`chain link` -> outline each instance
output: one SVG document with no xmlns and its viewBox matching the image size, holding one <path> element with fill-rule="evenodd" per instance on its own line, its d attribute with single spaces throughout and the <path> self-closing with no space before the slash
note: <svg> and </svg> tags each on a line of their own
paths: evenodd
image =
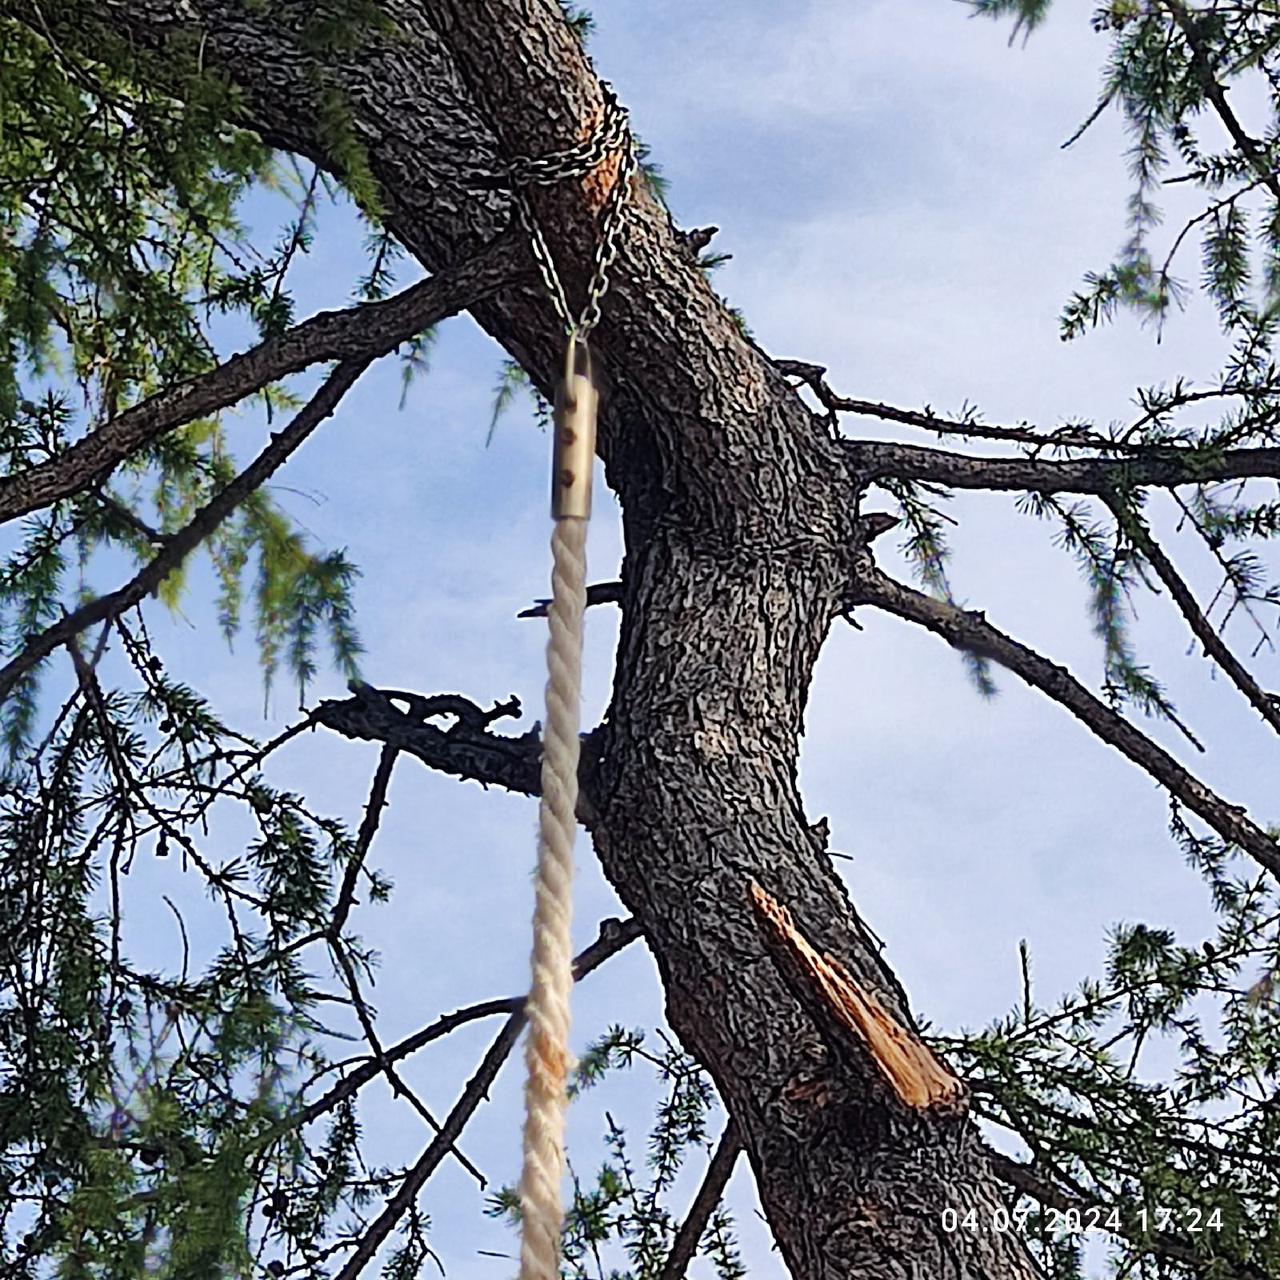
<svg viewBox="0 0 1280 1280">
<path fill-rule="evenodd" d="M 601 318 L 600 302 L 609 288 L 608 274 L 617 257 L 619 232 L 624 219 L 627 194 L 637 164 L 630 130 L 628 113 L 618 102 L 610 87 L 604 84 L 604 114 L 599 128 L 588 138 L 566 149 L 539 156 L 517 155 L 506 166 L 506 176 L 511 185 L 515 206 L 529 235 L 535 259 L 549 295 L 567 333 L 585 341 Z M 622 150 L 618 173 L 604 205 L 601 227 L 584 309 L 574 320 L 560 277 L 525 190 L 530 185 L 548 185 L 592 173 L 613 151 Z"/>
</svg>

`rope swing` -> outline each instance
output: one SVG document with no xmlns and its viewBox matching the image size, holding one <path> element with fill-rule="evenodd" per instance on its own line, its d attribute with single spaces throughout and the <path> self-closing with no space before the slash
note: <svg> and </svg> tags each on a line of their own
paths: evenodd
<svg viewBox="0 0 1280 1280">
<path fill-rule="evenodd" d="M 530 989 L 525 1008 L 528 1021 L 522 1173 L 519 1188 L 521 1219 L 520 1280 L 558 1280 L 560 1271 L 566 1087 L 572 1060 L 569 1039 L 572 968 L 571 931 L 573 859 L 578 781 L 583 616 L 586 604 L 586 547 L 599 390 L 587 338 L 600 318 L 600 301 L 608 287 L 607 273 L 616 256 L 616 238 L 635 161 L 625 114 L 607 88 L 601 129 L 583 143 L 552 156 L 516 158 L 508 169 L 516 207 L 528 233 L 546 287 L 569 337 L 555 402 L 552 483 L 552 592 L 548 610 L 549 630 Z M 523 187 L 588 175 L 614 150 L 622 151 L 618 172 L 606 202 L 586 305 L 579 319 L 573 318 L 553 262 Z"/>
</svg>

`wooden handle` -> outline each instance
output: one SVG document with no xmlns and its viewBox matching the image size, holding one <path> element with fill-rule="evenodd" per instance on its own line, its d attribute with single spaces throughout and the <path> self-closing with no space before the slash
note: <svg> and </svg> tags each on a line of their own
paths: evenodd
<svg viewBox="0 0 1280 1280">
<path fill-rule="evenodd" d="M 553 519 L 586 519 L 590 516 L 592 472 L 595 450 L 596 424 L 599 397 L 589 349 L 576 335 L 571 335 L 567 344 L 563 377 L 558 385 L 554 409 L 554 440 L 551 511 Z"/>
</svg>

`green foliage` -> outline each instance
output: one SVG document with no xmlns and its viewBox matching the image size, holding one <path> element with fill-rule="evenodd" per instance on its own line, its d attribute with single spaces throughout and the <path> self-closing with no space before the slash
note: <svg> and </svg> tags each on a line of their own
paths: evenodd
<svg viewBox="0 0 1280 1280">
<path fill-rule="evenodd" d="M 395 40 L 400 37 L 401 31 L 383 5 L 374 0 L 322 0 L 308 7 L 301 32 L 300 44 L 308 52 L 319 58 L 332 58 L 352 53 L 373 39 Z"/>
<path fill-rule="evenodd" d="M 1028 34 L 1045 20 L 1050 9 L 1052 0 L 967 0 L 975 14 L 995 19 L 1013 18 L 1011 39 L 1020 33 Z"/>
<path fill-rule="evenodd" d="M 215 357 L 203 324 L 209 316 L 232 310 L 250 311 L 270 298 L 287 261 L 271 258 L 254 263 L 235 211 L 240 198 L 255 184 L 280 180 L 269 153 L 252 135 L 222 126 L 236 106 L 234 93 L 211 77 L 190 82 L 180 102 L 130 77 L 128 67 L 70 62 L 22 26 L 5 20 L 2 29 L 6 55 L 0 70 L 0 410 L 7 418 L 16 412 L 22 369 L 74 379 L 98 412 L 108 414 L 165 383 L 210 367 Z"/>
<path fill-rule="evenodd" d="M 1062 319 L 1062 337 L 1071 339 L 1113 318 L 1122 307 L 1162 324 L 1171 305 L 1183 303 L 1189 290 L 1173 273 L 1178 254 L 1189 239 L 1200 237 L 1203 290 L 1218 308 L 1225 330 L 1270 345 L 1280 231 L 1276 210 L 1277 109 L 1280 99 L 1276 60 L 1280 47 L 1280 19 L 1269 5 L 1249 4 L 1234 7 L 1230 15 L 1215 8 L 1114 0 L 1095 9 L 1092 26 L 1112 42 L 1097 106 L 1070 141 L 1074 142 L 1111 105 L 1120 112 L 1131 141 L 1128 157 L 1134 187 L 1129 203 L 1129 234 L 1114 264 L 1085 276 L 1085 287 L 1067 303 Z M 1163 221 L 1158 200 L 1173 182 L 1181 193 L 1203 192 L 1204 207 L 1184 219 L 1163 254 L 1153 251 L 1152 239 Z M 1013 31 L 1028 33 L 1042 22 L 1051 7 L 1049 0 L 970 0 L 974 12 L 997 19 L 1014 18 Z M 1264 95 L 1270 117 L 1265 132 L 1255 139 L 1245 132 L 1224 92 L 1233 88 Z"/>
<path fill-rule="evenodd" d="M 270 749 L 234 732 L 199 695 L 167 672 L 137 610 L 78 648 L 74 693 L 56 710 L 36 668 L 0 707 L 6 761 L 0 795 L 0 1225 L 6 1275 L 110 1278 L 322 1275 L 402 1184 L 405 1170 L 370 1165 L 355 1093 L 335 1084 L 350 1067 L 384 1066 L 381 1051 L 337 1065 L 326 1053 L 333 1040 L 367 1037 L 360 981 L 377 958 L 333 918 L 338 900 L 383 902 L 391 889 L 347 828 L 264 775 Z M 218 361 L 214 332 L 228 319 L 272 335 L 294 322 L 290 275 L 309 257 L 325 202 L 349 197 L 367 222 L 367 265 L 355 293 L 385 298 L 400 260 L 348 97 L 323 70 L 367 41 L 401 38 L 374 0 L 296 7 L 326 169 L 277 155 L 235 124 L 244 105 L 230 86 L 179 58 L 161 67 L 107 41 L 92 59 L 69 54 L 9 19 L 0 29 L 0 466 L 15 472 L 59 457 L 87 427 Z M 1280 904 L 1269 885 L 1240 876 L 1235 849 L 1197 834 L 1174 806 L 1172 834 L 1207 884 L 1220 919 L 1213 936 L 1191 946 L 1157 923 L 1120 922 L 1111 935 L 1104 977 L 1042 1009 L 1025 959 L 1020 1007 L 982 1032 L 936 1039 L 972 1085 L 978 1114 L 1024 1145 L 1053 1187 L 1131 1212 L 1113 1234 L 1115 1274 L 1207 1276 L 1280 1271 L 1277 1075 Z M 1143 389 L 1139 422 L 1092 438 L 1114 457 L 1177 443 L 1205 464 L 1237 445 L 1277 444 L 1280 398 L 1272 346 L 1280 312 L 1280 220 L 1271 186 L 1280 140 L 1280 20 L 1267 5 L 1192 12 L 1186 28 L 1170 6 L 1115 0 L 1094 15 L 1111 49 L 1097 112 L 1115 105 L 1131 134 L 1128 234 L 1114 262 L 1091 274 L 1063 312 L 1063 337 L 1076 337 L 1127 310 L 1162 325 L 1191 291 L 1173 272 L 1188 245 L 1199 244 L 1198 283 L 1216 308 L 1230 350 L 1215 384 Z M 165 435 L 93 486 L 24 520 L 0 569 L 0 645 L 11 655 L 111 574 L 147 563 L 237 471 L 221 419 Z M 676 1182 L 707 1139 L 715 1099 L 708 1077 L 667 1041 L 652 1052 L 643 1034 L 615 1026 L 584 1053 L 570 1092 L 580 1107 L 608 1074 L 651 1067 L 662 1091 L 643 1154 L 606 1112 L 605 1157 L 593 1176 L 575 1168 L 563 1269 L 572 1280 L 643 1280 L 661 1273 L 686 1199 Z M 284 669 L 304 694 L 326 642 L 335 666 L 354 677 L 360 650 L 351 601 L 357 571 L 342 552 L 316 549 L 268 492 L 259 490 L 206 542 L 227 641 L 252 627 L 268 691 Z M 1085 577 L 1111 703 L 1176 721 L 1176 711 L 1131 644 L 1132 599 L 1152 582 L 1140 537 L 1146 510 L 1122 485 L 1101 510 L 1032 494 L 1024 509 L 1053 522 Z M 1253 490 L 1195 483 L 1181 492 L 1182 515 L 1222 570 L 1214 621 L 1251 620 L 1280 601 L 1250 540 L 1280 531 L 1280 505 Z M 944 490 L 890 481 L 916 577 L 951 602 Z M 225 919 L 224 946 L 196 956 L 176 904 L 138 889 L 142 869 L 195 886 Z M 1248 145 L 1224 145 L 1213 87 L 1247 82 L 1264 94 L 1272 119 Z M 1170 1261 L 1135 1214 L 1171 1207 L 1219 1215 L 1220 1230 L 1185 1240 L 1192 1260 Z M 384 1276 L 404 1280 L 435 1264 L 427 1215 L 412 1205 L 383 1257 Z M 1048 1274 L 1083 1276 L 1080 1240 L 1036 1208 L 1026 1224 Z M 170 918 L 181 959 L 154 973 L 133 962 L 129 924 Z M 745 1276 L 728 1212 L 719 1208 L 699 1241 L 704 1270 L 729 1280 Z M 1045 21 L 1048 0 L 976 0 L 972 9 L 1025 35 Z M 253 192 L 274 192 L 289 210 L 277 229 L 250 235 L 238 213 Z M 1163 243 L 1160 203 L 1170 180 L 1200 203 Z M 488 435 L 530 382 L 510 361 L 500 373 Z M 196 575 L 189 561 L 160 584 L 160 603 L 177 609 Z M 433 333 L 405 345 L 404 385 L 427 367 Z M 638 138 L 640 169 L 659 200 L 666 183 Z M 297 402 L 290 389 L 260 393 L 268 418 Z M 565 20 L 586 40 L 592 17 L 564 2 Z M 963 653 L 979 690 L 995 692 L 984 662 Z M 519 1218 L 509 1187 L 491 1199 L 495 1216 Z M 1072 451 L 1067 434 L 1030 447 Z"/>
<path fill-rule="evenodd" d="M 594 17 L 586 7 L 567 0 L 558 0 L 566 21 L 577 37 L 585 44 L 593 33 L 596 25 Z"/>
<path fill-rule="evenodd" d="M 117 483 L 90 490 L 26 519 L 20 545 L 0 568 L 0 642 L 8 654 L 20 651 L 28 638 L 50 624 L 86 592 L 95 553 L 115 549 L 139 568 L 164 548 L 166 537 L 180 528 L 233 477 L 234 469 L 220 422 L 202 421 L 172 432 L 132 457 L 119 470 Z M 335 666 L 354 679 L 361 647 L 356 633 L 351 593 L 358 572 L 341 552 L 319 553 L 270 495 L 258 490 L 206 543 L 217 576 L 219 619 L 229 642 L 241 629 L 246 575 L 254 568 L 253 618 L 267 690 L 283 659 L 302 694 L 316 674 L 316 636 L 323 627 Z M 21 401 L 13 418 L 0 418 L 0 450 L 22 461 L 15 469 L 61 452 L 69 442 L 72 417 L 65 400 L 49 393 L 41 403 Z M 10 755 L 26 742 L 32 727 L 39 681 L 33 676 L 0 706 L 0 723 Z M 186 583 L 186 566 L 180 566 L 163 580 L 158 596 L 170 608 L 178 608 Z"/>
<path fill-rule="evenodd" d="M 652 160 L 651 148 L 633 130 L 633 141 L 636 159 L 639 170 L 651 194 L 665 206 L 670 187 L 669 180 L 664 176 L 660 165 Z"/>
<path fill-rule="evenodd" d="M 552 407 L 537 391 L 527 373 L 517 362 L 509 359 L 503 361 L 494 387 L 491 417 L 485 440 L 486 449 L 491 443 L 499 423 L 522 393 L 532 397 L 535 421 L 544 431 L 550 427 Z"/>
<path fill-rule="evenodd" d="M 663 1036 L 660 1051 L 649 1051 L 643 1031 L 614 1026 L 588 1047 L 579 1060 L 569 1093 L 581 1105 L 584 1095 L 611 1073 L 632 1069 L 638 1061 L 649 1064 L 665 1091 L 657 1108 L 642 1172 L 631 1154 L 625 1130 L 606 1112 L 606 1158 L 588 1185 L 571 1165 L 573 1192 L 563 1231 L 563 1275 L 569 1280 L 657 1280 L 668 1257 L 679 1222 L 669 1206 L 675 1180 L 694 1150 L 708 1147 L 708 1120 L 715 1104 L 715 1092 L 705 1072 Z M 737 1251 L 732 1216 L 722 1208 L 715 1212 L 700 1240 L 697 1256 L 707 1259 L 719 1280 L 739 1280 L 746 1275 Z M 516 1226 L 521 1218 L 517 1189 L 507 1185 L 490 1196 L 487 1212 Z"/>
<path fill-rule="evenodd" d="M 135 686 L 105 689 L 94 672 L 108 633 L 85 659 L 81 683 L 39 748 L 13 766 L 0 799 L 0 1219 L 7 1276 L 218 1277 L 257 1275 L 263 1250 L 297 1266 L 315 1264 L 325 1232 L 399 1177 L 393 1170 L 365 1174 L 357 1152 L 361 1134 L 350 1099 L 334 1099 L 303 1125 L 297 1109 L 328 1070 L 321 1039 L 333 1033 L 316 1015 L 324 994 L 312 958 L 332 948 L 328 927 L 340 878 L 367 879 L 375 899 L 378 879 L 354 861 L 355 840 L 341 822 L 312 812 L 300 795 L 272 787 L 258 770 L 266 750 L 226 728 L 199 694 L 169 676 L 137 618 L 113 630 Z M 129 961 L 130 922 L 141 904 L 126 889 L 140 860 L 195 878 L 226 916 L 228 943 L 197 971 L 184 917 L 168 897 L 142 909 L 169 910 L 182 958 L 174 973 L 146 972 Z M 210 861 L 195 837 L 204 829 L 223 830 L 233 810 L 255 830 L 241 852 Z M 427 1222 L 420 1217 L 406 1235 L 404 1259 L 423 1253 Z"/>
<path fill-rule="evenodd" d="M 404 408 L 411 385 L 419 377 L 424 376 L 430 369 L 430 355 L 438 336 L 436 329 L 432 328 L 417 334 L 405 344 L 401 356 L 402 360 L 400 410 Z"/>
<path fill-rule="evenodd" d="M 1162 717 L 1177 725 L 1194 744 L 1195 740 L 1179 719 L 1175 708 L 1157 680 L 1138 662 L 1129 633 L 1133 594 L 1141 587 L 1150 586 L 1141 554 L 1134 548 L 1130 533 L 1121 523 L 1113 528 L 1094 516 L 1087 502 L 1066 503 L 1054 496 L 1031 494 L 1021 499 L 1019 508 L 1036 516 L 1059 521 L 1058 543 L 1074 555 L 1090 590 L 1089 600 L 1095 632 L 1103 644 L 1104 675 L 1103 690 L 1110 704 L 1118 710 L 1133 704 L 1146 715 Z"/>
<path fill-rule="evenodd" d="M 294 320 L 287 273 L 310 249 L 320 197 L 333 194 L 318 170 L 274 157 L 254 136 L 224 123 L 238 110 L 235 92 L 212 76 L 189 79 L 176 99 L 125 51 L 104 46 L 99 63 L 76 59 L 7 19 L 0 24 L 6 55 L 0 71 L 0 455 L 11 472 L 58 458 L 90 421 L 111 415 L 179 379 L 205 371 L 219 359 L 208 326 L 220 316 L 239 315 L 264 335 L 278 333 Z M 0 571 L 0 642 L 8 655 L 91 590 L 96 552 L 114 549 L 142 565 L 235 474 L 232 455 L 219 420 L 193 423 L 141 450 L 118 469 L 116 479 L 28 519 L 19 548 Z M 358 651 L 349 592 L 356 572 L 340 553 L 315 553 L 279 506 L 260 493 L 207 543 L 219 581 L 221 619 L 229 639 L 239 628 L 245 568 L 256 561 L 255 626 L 268 685 L 283 655 L 301 688 L 315 675 L 315 635 L 324 626 L 340 669 L 353 676 Z M 252 242 L 236 211 L 250 190 L 277 192 L 296 209 L 266 252 Z M 0 731 L 10 754 L 29 740 L 41 681 L 38 669 L 23 678 L 0 712 Z M 187 580 L 185 565 L 166 576 L 159 597 L 177 608 Z M 261 398 L 269 413 L 294 402 L 286 393 L 268 387 Z M 373 264 L 369 292 L 383 281 L 383 266 Z M 87 409 L 73 412 L 72 386 Z"/>
<path fill-rule="evenodd" d="M 1220 375 L 1204 387 L 1179 379 L 1172 386 L 1139 389 L 1140 418 L 1096 437 L 1114 458 L 1177 443 L 1191 461 L 1217 459 L 1226 448 L 1276 445 L 1280 390 L 1274 353 L 1280 255 L 1280 193 L 1275 174 L 1280 135 L 1280 19 L 1268 5 L 1249 4 L 1226 10 L 1115 0 L 1094 10 L 1093 29 L 1111 43 L 1098 102 L 1072 143 L 1109 107 L 1118 110 L 1130 137 L 1129 164 L 1134 186 L 1128 207 L 1129 235 L 1113 264 L 1089 274 L 1062 314 L 1063 338 L 1076 337 L 1127 310 L 1163 326 L 1173 304 L 1182 305 L 1193 290 L 1174 274 L 1181 253 L 1198 238 L 1200 247 L 1200 288 L 1216 309 L 1228 349 Z M 1076 559 L 1088 584 L 1095 629 L 1104 646 L 1104 690 L 1115 707 L 1131 706 L 1174 723 L 1194 742 L 1159 683 L 1137 658 L 1127 630 L 1139 589 L 1159 587 L 1136 540 L 1145 521 L 1138 496 L 1121 488 L 1108 497 L 1109 512 L 1039 494 L 1026 495 L 1021 509 L 1058 525 L 1058 540 Z M 1246 621 L 1260 645 L 1271 646 L 1270 626 L 1259 611 L 1280 605 L 1280 588 L 1271 582 L 1256 548 L 1232 544 L 1275 536 L 1280 522 L 1251 486 L 1195 484 L 1175 496 L 1185 521 L 1217 561 L 1222 581 L 1207 610 L 1219 627 Z M 976 0 L 974 11 L 993 18 L 1014 19 L 1015 31 L 1028 32 L 1042 21 L 1051 6 L 1022 0 Z M 1231 104 L 1252 93 L 1265 108 L 1267 123 L 1257 137 L 1247 132 Z M 1154 243 L 1162 228 L 1160 200 L 1173 195 L 1184 212 L 1162 246 Z M 1059 447 L 1051 436 L 1038 449 Z"/>
<path fill-rule="evenodd" d="M 1119 923 L 1111 934 L 1105 979 L 1087 981 L 1052 1008 L 1040 1008 L 1033 999 L 1028 962 L 1024 961 L 1025 998 L 1018 1008 L 980 1033 L 936 1039 L 972 1083 L 976 1112 L 1029 1146 L 1038 1172 L 1072 1191 L 1080 1203 L 1118 1211 L 1116 1274 L 1152 1264 L 1143 1258 L 1159 1228 L 1204 1261 L 1187 1274 L 1273 1274 L 1280 1262 L 1280 1230 L 1270 1209 L 1280 1194 L 1280 1123 L 1272 1103 L 1280 1074 L 1280 1004 L 1269 994 L 1280 965 L 1280 899 L 1266 879 L 1240 876 L 1227 849 L 1195 839 L 1174 809 L 1173 829 L 1199 867 L 1210 871 L 1221 916 L 1215 934 L 1197 946 L 1181 945 L 1172 931 L 1136 922 Z M 1049 1276 L 1080 1276 L 1078 1251 L 1082 1236 L 1040 1214 L 1028 1226 Z"/>
<path fill-rule="evenodd" d="M 369 166 L 368 155 L 356 132 L 351 108 L 342 91 L 318 79 L 315 85 L 318 131 L 330 162 L 341 177 L 346 190 L 364 214 L 376 221 L 381 220 L 383 209 L 383 198 Z"/>
<path fill-rule="evenodd" d="M 287 1117 L 325 1062 L 317 1045 L 316 988 L 301 956 L 325 942 L 323 926 L 354 846 L 345 829 L 256 777 L 257 746 L 226 728 L 197 693 L 168 676 L 139 614 L 102 634 L 73 695 L 53 720 L 38 666 L 3 701 L 0 830 L 0 1213 L 6 1276 L 256 1276 L 262 1248 L 314 1262 L 313 1241 L 380 1183 L 362 1181 L 352 1153 L 359 1133 L 340 1109 L 323 1148 Z M 230 317 L 267 336 L 294 322 L 288 275 L 311 251 L 320 201 L 335 197 L 333 184 L 226 123 L 239 109 L 235 93 L 213 77 L 189 77 L 175 96 L 166 75 L 105 42 L 97 62 L 74 57 L 7 19 L 0 23 L 0 463 L 8 473 L 58 459 L 89 426 L 219 361 L 212 328 Z M 221 420 L 196 421 L 138 451 L 107 478 L 24 520 L 0 570 L 0 645 L 7 656 L 94 592 L 93 582 L 108 573 L 113 584 L 150 560 L 237 472 Z M 267 683 L 283 664 L 302 688 L 316 674 L 320 638 L 349 676 L 359 654 L 351 597 L 356 570 L 341 552 L 318 552 L 267 491 L 256 492 L 206 543 L 217 579 L 222 627 L 230 640 L 250 613 Z M 185 923 L 171 905 L 184 954 L 180 974 L 148 973 L 129 964 L 126 888 L 138 859 L 178 862 L 225 911 L 229 945 L 192 976 Z M 208 861 L 201 837 L 235 806 L 257 827 L 239 855 Z M 274 193 L 291 212 L 274 236 L 249 235 L 237 212 L 249 192 Z M 127 661 L 133 688 L 101 688 L 92 672 L 109 640 Z M 191 566 L 179 564 L 160 585 L 161 602 L 178 608 Z M 259 398 L 268 416 L 297 403 L 286 389 L 266 387 Z M 385 896 L 385 883 L 370 877 L 370 898 Z M 385 281 L 375 263 L 368 293 Z"/>
<path fill-rule="evenodd" d="M 367 150 L 358 137 L 350 104 L 344 92 L 331 82 L 325 71 L 326 61 L 339 60 L 373 40 L 399 38 L 401 32 L 384 7 L 373 0 L 324 0 L 307 10 L 299 42 L 312 57 L 307 66 L 307 76 L 312 90 L 316 124 L 330 171 L 339 176 L 346 192 L 365 216 L 375 223 L 382 220 L 384 199 L 370 168 Z"/>
<path fill-rule="evenodd" d="M 891 480 L 882 485 L 895 500 L 905 534 L 901 547 L 917 578 L 931 594 L 952 604 L 956 603 L 946 569 L 950 553 L 946 538 L 945 525 L 951 520 L 921 496 L 925 494 L 937 500 L 944 500 L 949 496 L 946 491 L 932 486 Z M 992 698 L 998 692 L 986 657 L 961 648 L 959 652 L 973 686 L 983 698 Z"/>
</svg>

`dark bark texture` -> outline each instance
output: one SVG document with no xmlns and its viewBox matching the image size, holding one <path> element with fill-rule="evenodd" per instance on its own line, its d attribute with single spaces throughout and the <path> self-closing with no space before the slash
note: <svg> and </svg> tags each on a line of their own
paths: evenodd
<svg viewBox="0 0 1280 1280">
<path fill-rule="evenodd" d="M 661 972 L 671 1026 L 713 1076 L 743 1142 L 780 1255 L 796 1280 L 1020 1280 L 1037 1272 L 1014 1235 L 946 1232 L 944 1207 L 989 1218 L 1001 1195 L 963 1105 L 913 1107 L 887 1087 L 873 1048 L 823 1015 L 820 997 L 788 981 L 750 904 L 753 884 L 787 909 L 798 933 L 912 1036 L 906 999 L 805 818 L 795 773 L 811 671 L 871 530 L 857 519 L 863 475 L 769 359 L 742 334 L 681 245 L 667 214 L 636 182 L 603 322 L 592 343 L 609 376 L 599 449 L 624 511 L 623 625 L 611 708 L 591 763 L 592 836 L 606 873 L 640 924 Z M 385 9 L 399 30 L 318 60 L 305 39 L 311 3 L 251 5 L 239 0 L 97 0 L 95 6 L 0 0 L 0 13 L 54 26 L 61 42 L 121 38 L 178 86 L 195 62 L 231 78 L 245 96 L 248 124 L 269 140 L 333 167 L 313 107 L 322 86 L 347 103 L 396 236 L 432 272 L 473 257 L 510 225 L 509 198 L 476 184 L 511 154 L 555 151 L 583 136 L 601 112 L 601 87 L 553 0 L 390 0 Z M 474 307 L 473 315 L 549 394 L 562 352 L 561 328 L 539 288 L 523 282 Z M 532 196 L 574 303 L 580 304 L 602 184 L 570 181 Z M 494 781 L 524 789 L 531 757 L 518 747 L 486 764 Z M 369 703 L 346 711 L 365 720 L 390 713 Z"/>
</svg>

